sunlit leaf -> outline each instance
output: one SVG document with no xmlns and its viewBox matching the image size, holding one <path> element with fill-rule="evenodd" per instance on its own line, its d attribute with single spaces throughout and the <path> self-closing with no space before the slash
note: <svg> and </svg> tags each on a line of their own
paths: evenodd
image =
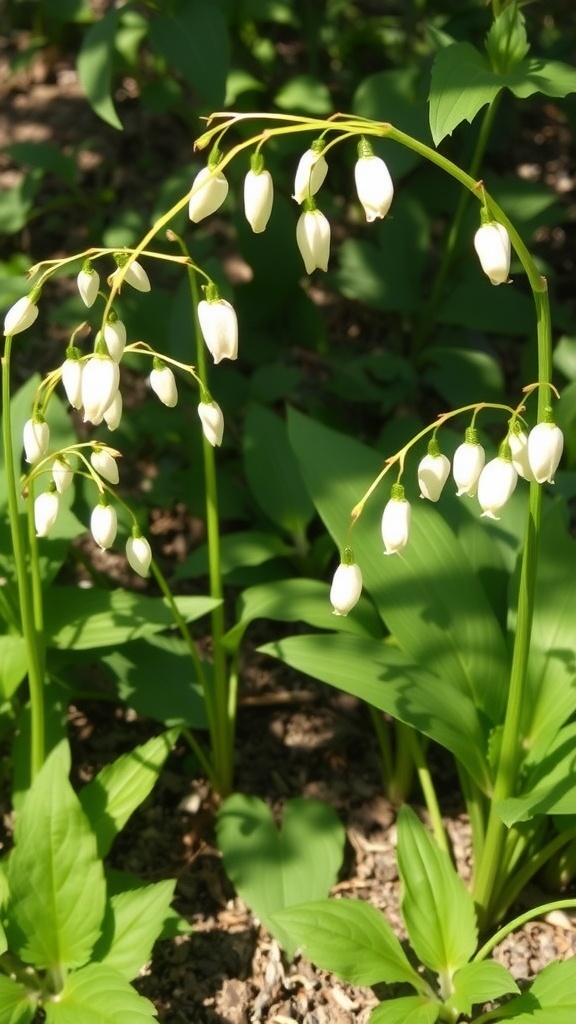
<svg viewBox="0 0 576 1024">
<path fill-rule="evenodd" d="M 116 129 L 123 130 L 113 102 L 112 93 L 112 81 L 114 46 L 114 40 L 121 12 L 119 8 L 111 8 L 104 16 L 92 24 L 84 35 L 78 57 L 78 75 L 91 106 L 102 119 Z"/>
</svg>

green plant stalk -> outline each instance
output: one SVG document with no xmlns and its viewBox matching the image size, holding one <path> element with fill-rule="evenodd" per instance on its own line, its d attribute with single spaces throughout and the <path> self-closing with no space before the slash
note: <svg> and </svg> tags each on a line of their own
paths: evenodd
<svg viewBox="0 0 576 1024">
<path fill-rule="evenodd" d="M 521 752 L 520 729 L 531 635 L 542 515 L 542 486 L 533 481 L 530 485 L 528 514 L 518 590 L 517 618 L 514 639 L 507 708 L 503 726 L 500 752 L 486 831 L 484 854 L 475 879 L 473 893 L 482 917 L 488 920 L 498 901 L 507 879 L 501 876 L 501 864 L 507 832 L 498 812 L 499 803 L 513 794 Z M 538 290 L 533 290 L 537 318 L 538 380 L 542 386 L 551 381 L 552 358 L 550 310 L 546 282 L 540 277 Z M 549 387 L 541 386 L 538 393 L 538 421 L 542 420 L 549 401 Z"/>
<path fill-rule="evenodd" d="M 2 360 L 2 432 L 4 449 L 9 518 L 20 607 L 21 628 L 26 648 L 31 715 L 31 741 L 30 760 L 31 780 L 35 777 L 44 763 L 45 751 L 45 726 L 43 656 L 39 653 L 42 636 L 38 631 L 34 610 L 34 601 L 31 589 L 25 538 L 18 506 L 17 479 L 13 448 L 11 414 L 10 371 L 12 336 L 8 335 L 5 340 L 5 351 Z"/>
<path fill-rule="evenodd" d="M 380 710 L 369 704 L 368 707 L 372 724 L 379 748 L 380 760 L 381 777 L 383 792 L 389 796 L 389 790 L 394 771 L 393 764 L 391 737 L 391 723 L 385 720 Z"/>
<path fill-rule="evenodd" d="M 488 939 L 472 958 L 472 963 L 484 960 L 500 942 L 504 940 L 509 934 L 529 921 L 559 909 L 576 909 L 576 898 L 567 898 L 557 901 L 553 901 L 530 909 L 507 923 Z"/>
<path fill-rule="evenodd" d="M 447 853 L 449 852 L 448 842 L 442 819 L 439 805 L 431 774 L 423 754 L 419 737 L 413 728 L 404 725 L 402 737 L 410 752 L 413 763 L 416 767 L 420 784 L 425 801 L 433 831 L 438 846 Z"/>
<path fill-rule="evenodd" d="M 557 853 L 570 843 L 570 841 L 576 838 L 576 826 L 575 826 L 556 836 L 551 840 L 527 861 L 502 891 L 500 901 L 504 912 L 509 908 L 534 875 Z"/>
<path fill-rule="evenodd" d="M 28 550 L 30 569 L 30 579 L 32 595 L 33 613 L 36 637 L 36 645 L 42 677 L 45 678 L 44 614 L 42 586 L 38 549 L 34 518 L 34 482 L 32 481 L 28 484 L 27 509 L 28 535 Z"/>
<path fill-rule="evenodd" d="M 215 457 L 215 451 L 202 432 L 202 443 L 206 497 L 206 519 L 209 569 L 210 595 L 220 602 L 211 613 L 213 673 L 213 726 L 211 738 L 214 773 L 217 780 L 216 788 L 221 796 L 225 796 L 231 791 L 233 782 L 233 757 L 236 715 L 236 701 L 231 701 L 229 670 L 223 640 L 225 629 L 221 559 L 220 530 Z M 196 359 L 198 374 L 203 383 L 207 382 L 206 354 L 197 313 L 200 295 L 195 272 L 189 267 L 188 272 L 192 300 L 196 343 Z"/>
</svg>

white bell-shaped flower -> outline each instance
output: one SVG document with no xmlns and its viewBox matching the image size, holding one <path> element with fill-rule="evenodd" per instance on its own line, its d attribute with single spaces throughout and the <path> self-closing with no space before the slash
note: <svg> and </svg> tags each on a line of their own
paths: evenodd
<svg viewBox="0 0 576 1024">
<path fill-rule="evenodd" d="M 10 307 L 5 316 L 4 325 L 4 336 L 14 335 L 23 331 L 33 324 L 39 313 L 38 307 L 33 299 L 29 294 L 23 297 L 18 300 Z"/>
<path fill-rule="evenodd" d="M 328 166 L 325 157 L 321 154 L 324 147 L 323 139 L 318 141 L 301 156 L 295 175 L 294 191 L 293 198 L 298 204 L 302 204 L 304 200 L 316 194 L 324 181 L 328 170 Z"/>
<path fill-rule="evenodd" d="M 127 337 L 126 327 L 122 321 L 117 318 L 107 320 L 103 329 L 103 337 L 110 356 L 115 362 L 119 363 L 121 359 L 126 345 Z"/>
<path fill-rule="evenodd" d="M 244 208 L 246 219 L 255 233 L 260 233 L 265 230 L 272 211 L 274 192 L 272 176 L 263 166 L 263 159 L 260 153 L 254 155 L 251 168 L 246 175 L 244 182 Z"/>
<path fill-rule="evenodd" d="M 80 359 L 74 355 L 74 357 L 67 357 L 61 368 L 61 379 L 68 401 L 72 408 L 79 410 L 82 406 L 83 401 L 82 396 L 82 386 L 83 364 Z"/>
<path fill-rule="evenodd" d="M 478 441 L 476 428 L 468 427 L 465 434 L 466 439 L 455 451 L 452 463 L 452 475 L 457 487 L 457 495 L 475 496 L 479 478 L 485 464 L 485 450 Z"/>
<path fill-rule="evenodd" d="M 90 522 L 90 529 L 94 540 L 99 547 L 103 550 L 110 548 L 113 544 L 115 540 L 117 532 L 117 517 L 115 509 L 112 505 L 99 503 L 92 511 Z"/>
<path fill-rule="evenodd" d="M 204 435 L 207 441 L 213 446 L 220 446 L 223 438 L 224 424 L 224 419 L 222 411 L 218 403 L 213 401 L 209 402 L 200 402 L 198 406 L 198 414 L 200 418 Z"/>
<path fill-rule="evenodd" d="M 162 403 L 169 408 L 175 407 L 178 401 L 178 393 L 176 379 L 172 369 L 163 363 L 162 365 L 155 365 L 150 374 L 149 381 L 150 386 Z"/>
<path fill-rule="evenodd" d="M 32 418 L 25 422 L 23 430 L 23 443 L 26 462 L 33 464 L 37 462 L 46 454 L 50 440 L 50 432 L 49 427 L 45 420 L 41 418 Z"/>
<path fill-rule="evenodd" d="M 528 481 L 532 481 L 534 478 L 529 462 L 528 453 L 528 438 L 524 430 L 518 427 L 517 420 L 510 430 L 508 437 L 508 441 L 510 448 L 512 463 L 519 476 Z"/>
<path fill-rule="evenodd" d="M 66 493 L 73 481 L 74 473 L 68 461 L 63 457 L 59 456 L 55 458 L 52 468 L 52 476 L 56 490 L 60 494 Z"/>
<path fill-rule="evenodd" d="M 330 600 L 335 616 L 346 616 L 356 605 L 361 595 L 363 583 L 361 569 L 356 563 L 342 561 L 334 573 L 330 591 Z"/>
<path fill-rule="evenodd" d="M 389 210 L 393 199 L 394 189 L 392 179 L 387 166 L 380 157 L 375 156 L 370 145 L 367 140 L 363 139 L 358 144 L 358 159 L 354 169 L 356 189 L 359 200 L 365 212 L 367 221 L 372 222 L 376 219 L 384 218 Z"/>
<path fill-rule="evenodd" d="M 110 283 L 113 285 L 122 273 L 122 283 L 126 283 L 138 291 L 143 293 L 151 291 L 151 284 L 147 273 L 141 264 L 136 259 L 129 262 L 129 258 L 125 253 L 115 254 L 118 265 L 117 270 L 113 272 L 110 278 Z"/>
<path fill-rule="evenodd" d="M 96 425 L 102 422 L 104 414 L 114 399 L 118 390 L 119 382 L 119 366 L 110 356 L 101 354 L 97 352 L 85 364 L 82 373 L 81 393 L 84 410 L 84 422 L 90 422 Z"/>
<path fill-rule="evenodd" d="M 34 518 L 36 537 L 46 537 L 55 522 L 57 517 L 59 505 L 58 496 L 55 490 L 51 489 L 37 496 L 34 503 Z"/>
<path fill-rule="evenodd" d="M 560 428 L 552 422 L 544 421 L 533 427 L 528 436 L 528 457 L 530 467 L 535 479 L 539 483 L 553 483 L 555 473 L 560 461 L 563 450 L 564 442 L 563 434 Z"/>
<path fill-rule="evenodd" d="M 450 460 L 439 451 L 438 443 L 435 439 L 430 442 L 427 453 L 420 461 L 417 472 L 420 491 L 420 497 L 436 502 L 438 501 L 450 472 Z"/>
<path fill-rule="evenodd" d="M 98 273 L 94 270 L 89 262 L 88 262 L 79 273 L 77 277 L 77 285 L 80 296 L 86 307 L 90 308 L 94 303 L 98 294 L 100 283 L 100 278 Z"/>
<path fill-rule="evenodd" d="M 493 285 L 497 285 L 507 282 L 509 277 L 511 254 L 511 244 L 507 229 L 501 224 L 494 221 L 482 224 L 475 234 L 474 239 L 474 246 L 480 261 L 481 266 Z"/>
<path fill-rule="evenodd" d="M 226 177 L 220 172 L 215 171 L 211 166 L 207 166 L 196 175 L 191 190 L 189 200 L 189 217 L 192 222 L 197 223 L 218 210 L 227 197 L 229 186 Z"/>
<path fill-rule="evenodd" d="M 119 473 L 117 461 L 117 456 L 112 454 L 109 449 L 98 447 L 91 453 L 90 460 L 92 466 L 98 474 L 110 483 L 114 485 L 118 484 L 119 480 Z"/>
<path fill-rule="evenodd" d="M 123 408 L 123 402 L 121 392 L 117 391 L 116 395 L 104 413 L 104 420 L 109 430 L 113 431 L 119 426 L 121 419 Z"/>
<path fill-rule="evenodd" d="M 496 520 L 500 518 L 497 514 L 505 505 L 516 488 L 518 478 L 518 474 L 510 458 L 499 455 L 484 466 L 478 481 L 478 501 L 482 510 L 482 516 Z"/>
<path fill-rule="evenodd" d="M 129 537 L 126 546 L 126 553 L 127 559 L 131 567 L 136 573 L 145 578 L 149 576 L 152 554 L 149 542 L 145 537 L 139 535 Z"/>
<path fill-rule="evenodd" d="M 238 325 L 236 313 L 232 305 L 226 300 L 218 297 L 216 286 L 209 285 L 206 290 L 207 298 L 200 301 L 197 311 L 199 323 L 205 343 L 213 358 L 215 365 L 225 358 L 236 360 L 238 353 Z"/>
<path fill-rule="evenodd" d="M 411 507 L 404 495 L 404 487 L 398 483 L 394 483 L 391 490 L 391 496 L 384 509 L 382 518 L 381 529 L 386 555 L 402 552 L 408 542 L 411 518 Z"/>
<path fill-rule="evenodd" d="M 297 223 L 296 234 L 297 244 L 303 259 L 306 271 L 309 275 L 316 268 L 327 271 L 330 248 L 330 225 L 324 214 L 316 208 L 309 208 L 302 212 Z M 307 203 L 314 203 L 314 200 L 308 200 Z"/>
</svg>

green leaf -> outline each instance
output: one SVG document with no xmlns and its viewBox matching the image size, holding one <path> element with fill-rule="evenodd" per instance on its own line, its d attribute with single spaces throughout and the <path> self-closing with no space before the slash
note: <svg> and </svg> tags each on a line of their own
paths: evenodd
<svg viewBox="0 0 576 1024">
<path fill-rule="evenodd" d="M 267 408 L 256 403 L 251 403 L 247 412 L 243 436 L 244 444 L 244 462 L 246 474 L 250 488 L 259 505 L 273 523 L 291 535 L 301 536 L 313 515 L 313 507 L 303 482 L 289 442 L 285 423 Z"/>
<path fill-rule="evenodd" d="M 225 95 L 228 69 L 229 44 L 226 22 L 219 4 L 209 3 L 204 0 L 180 0 L 173 5 L 170 13 L 155 13 L 150 16 L 149 38 L 154 49 L 164 57 L 171 71 L 180 73 L 199 95 L 206 106 L 217 109 L 222 107 Z"/>
<path fill-rule="evenodd" d="M 514 336 L 528 334 L 532 328 L 533 314 L 530 299 L 513 287 L 495 288 L 479 270 L 477 266 L 471 264 L 461 281 L 456 281 L 448 291 L 438 310 L 438 322 L 459 327 L 463 326 L 472 328 L 475 332 L 480 331 Z"/>
<path fill-rule="evenodd" d="M 68 975 L 64 987 L 58 996 L 58 1002 L 47 1001 L 44 1005 L 46 1024 L 149 1024 L 156 1021 L 156 1010 L 152 1003 L 138 994 L 130 984 L 117 972 L 111 968 L 96 964 L 92 964 Z"/>
<path fill-rule="evenodd" d="M 0 232 L 4 235 L 9 235 L 21 231 L 28 221 L 34 206 L 34 202 L 43 176 L 41 169 L 36 168 L 24 175 L 18 184 L 9 189 L 4 189 L 0 194 Z"/>
<path fill-rule="evenodd" d="M 363 77 L 353 97 L 350 109 L 353 114 L 379 121 L 389 121 L 393 110 L 393 122 L 396 127 L 428 145 L 431 141 L 425 106 L 422 101 L 420 68 L 413 67 L 398 67 L 391 70 L 379 71 Z M 394 181 L 398 180 L 420 163 L 423 158 L 407 147 L 385 142 L 372 137 L 371 141 L 375 153 L 386 161 Z"/>
<path fill-rule="evenodd" d="M 93 951 L 92 960 L 118 971 L 127 981 L 137 976 L 141 968 L 150 958 L 153 945 L 162 931 L 174 893 L 176 880 L 167 880 L 116 894 L 110 898 L 104 921 L 102 934 Z"/>
<path fill-rule="evenodd" d="M 450 683 L 450 701 L 454 689 L 460 690 L 495 724 L 501 720 L 505 704 L 508 673 L 508 656 L 504 637 L 480 583 L 458 541 L 442 515 L 427 502 L 413 502 L 410 542 L 402 555 L 382 556 L 379 519 L 389 491 L 385 485 L 379 502 L 373 496 L 355 525 L 352 540 L 356 560 L 362 568 L 365 585 L 392 634 L 411 662 L 431 668 L 441 681 L 440 692 Z M 355 441 L 291 410 L 289 417 L 290 436 L 305 481 L 317 509 L 332 536 L 340 545 L 350 524 L 350 512 L 382 468 L 383 457 Z"/>
<path fill-rule="evenodd" d="M 246 589 L 239 597 L 236 609 L 236 623 L 224 636 L 223 643 L 230 652 L 238 648 L 245 631 L 252 622 L 261 618 L 287 622 L 303 622 L 321 629 L 331 629 L 363 636 L 380 637 L 383 633 L 382 623 L 372 604 L 365 598 L 361 599 L 351 615 L 344 617 L 334 617 L 329 600 L 329 585 L 315 580 L 293 578 L 254 586 Z"/>
<path fill-rule="evenodd" d="M 477 926 L 473 900 L 463 881 L 454 868 L 447 853 L 440 849 L 411 809 L 406 806 L 400 809 L 397 823 L 398 837 L 397 848 L 398 866 L 403 888 L 402 911 L 412 946 L 423 964 L 438 974 L 449 975 L 466 964 L 474 952 L 477 944 Z"/>
<path fill-rule="evenodd" d="M 331 114 L 333 110 L 333 105 L 330 91 L 326 84 L 313 75 L 299 74 L 290 77 L 280 88 L 273 99 L 275 106 L 282 110 L 292 112 L 300 112 L 313 116 L 321 117 Z"/>
<path fill-rule="evenodd" d="M 26 675 L 28 666 L 26 646 L 24 640 L 21 636 L 9 635 L 0 636 L 0 697 L 4 700 L 10 700 L 16 690 Z"/>
<path fill-rule="evenodd" d="M 220 561 L 222 574 L 226 576 L 241 567 L 253 567 L 278 557 L 294 554 L 294 549 L 288 545 L 279 537 L 273 534 L 256 531 L 245 531 L 223 535 L 221 539 Z M 203 545 L 192 553 L 177 569 L 173 575 L 174 580 L 194 578 L 208 573 L 208 545 Z"/>
<path fill-rule="evenodd" d="M 97 853 L 96 840 L 68 778 L 70 759 L 68 745 L 63 741 L 51 752 L 26 796 L 16 821 L 15 846 L 9 858 L 8 878 L 10 891 L 7 933 L 10 949 L 37 968 L 51 966 L 76 967 L 85 963 L 99 934 L 104 912 L 106 895 L 103 869 Z"/>
<path fill-rule="evenodd" d="M 524 17 L 516 4 L 509 4 L 493 22 L 486 38 L 486 51 L 489 57 L 492 68 L 495 72 L 506 73 L 512 70 L 527 54 L 530 48 L 526 32 Z"/>
<path fill-rule="evenodd" d="M 137 807 L 141 804 L 151 791 L 179 733 L 179 729 L 173 729 L 146 742 L 103 768 L 92 781 L 81 790 L 79 796 L 81 805 L 94 833 L 98 847 L 98 856 L 103 857 L 108 853 L 114 838 Z"/>
<path fill-rule="evenodd" d="M 536 977 L 529 990 L 504 1005 L 499 1011 L 500 1017 L 513 1017 L 515 1024 L 572 1024 L 576 1016 L 576 958 L 563 961 L 555 961 L 543 969 Z"/>
<path fill-rule="evenodd" d="M 311 901 L 324 897 L 334 883 L 342 861 L 345 836 L 343 827 L 335 812 L 329 805 L 317 800 L 298 798 L 286 801 L 281 829 L 277 828 L 272 813 L 262 800 L 240 794 L 234 794 L 221 805 L 217 820 L 217 837 L 227 875 L 239 893 L 274 936 L 279 939 L 289 956 L 293 955 L 297 941 L 273 917 L 276 911 L 304 900 Z"/>
<path fill-rule="evenodd" d="M 383 1002 L 372 1011 L 369 1020 L 369 1024 L 434 1024 L 440 1013 L 441 1006 L 439 1002 L 432 1002 L 425 996 L 410 996 L 394 999 L 390 999 Z"/>
<path fill-rule="evenodd" d="M 201 686 L 191 659 L 187 644 L 179 637 L 154 635 L 123 645 L 120 650 L 104 654 L 100 660 L 111 672 L 117 692 L 124 701 L 141 715 L 163 723 L 168 727 L 178 724 L 200 729 L 207 728 L 206 710 Z M 206 673 L 211 671 L 211 663 L 204 663 Z"/>
<path fill-rule="evenodd" d="M 173 614 L 163 598 L 150 598 L 120 589 L 111 592 L 97 589 L 88 590 L 72 587 L 58 587 L 54 592 L 53 600 L 47 605 L 45 615 L 45 632 L 48 645 L 61 649 L 73 648 L 79 650 L 115 646 L 174 626 Z M 209 597 L 184 597 L 175 599 L 179 609 L 186 621 L 192 621 L 209 613 L 219 602 Z"/>
<path fill-rule="evenodd" d="M 291 935 L 293 944 L 298 946 L 308 958 L 320 967 L 334 973 L 351 984 L 369 986 L 381 983 L 408 983 L 419 991 L 423 985 L 418 974 L 411 966 L 397 938 L 385 917 L 373 905 L 357 900 L 331 899 L 289 907 L 274 914 L 275 920 Z"/>
<path fill-rule="evenodd" d="M 76 177 L 76 164 L 74 158 L 63 153 L 61 149 L 52 143 L 46 142 L 19 142 L 5 147 L 3 151 L 10 155 L 15 162 L 55 174 L 70 184 L 74 184 Z"/>
<path fill-rule="evenodd" d="M 522 780 L 523 794 L 504 801 L 498 806 L 499 814 L 507 826 L 532 818 L 535 814 L 576 814 L 576 792 L 573 781 L 576 764 L 576 723 L 572 722 L 562 728 L 554 738 L 545 755 L 527 772 Z"/>
<path fill-rule="evenodd" d="M 402 312 L 414 312 L 421 305 L 422 289 L 421 276 L 429 249 L 429 218 L 418 200 L 411 196 L 400 195 L 394 202 L 394 216 L 378 222 L 370 232 L 370 238 L 348 239 L 340 246 L 337 280 L 340 289 L 345 296 L 381 310 L 394 310 Z"/>
<path fill-rule="evenodd" d="M 429 97 L 430 111 L 430 129 L 436 146 L 464 120 L 471 122 L 482 107 L 492 102 L 502 87 L 490 67 L 485 57 L 469 42 L 458 42 L 451 46 L 439 50 L 433 64 Z"/>
<path fill-rule="evenodd" d="M 78 75 L 92 108 L 103 120 L 116 129 L 122 130 L 122 126 L 115 109 L 111 93 L 114 49 L 114 42 L 121 10 L 113 8 L 91 26 L 84 35 L 78 57 L 77 65 Z"/>
<path fill-rule="evenodd" d="M 261 646 L 258 651 L 278 658 L 296 669 L 362 699 L 429 736 L 452 752 L 485 791 L 489 788 L 489 775 L 484 750 L 487 744 L 475 709 L 469 698 L 446 680 L 437 677 L 392 645 L 367 638 L 336 634 L 315 634 L 308 636 L 295 636 Z"/>
<path fill-rule="evenodd" d="M 482 961 L 465 964 L 456 972 L 453 978 L 454 993 L 448 1002 L 448 1006 L 455 1009 L 460 1014 L 470 1015 L 473 1004 L 480 1004 L 493 1000 L 510 993 L 520 993 L 518 986 L 508 970 L 502 965 L 494 961 Z"/>
<path fill-rule="evenodd" d="M 3 975 L 0 975 L 0 1024 L 31 1024 L 36 1015 L 36 1002 L 30 995 L 30 990 L 23 985 Z"/>
</svg>

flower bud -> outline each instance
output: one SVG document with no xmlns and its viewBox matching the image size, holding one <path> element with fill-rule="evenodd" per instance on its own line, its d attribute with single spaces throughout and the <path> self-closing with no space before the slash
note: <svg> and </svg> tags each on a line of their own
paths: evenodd
<svg viewBox="0 0 576 1024">
<path fill-rule="evenodd" d="M 387 555 L 401 552 L 405 547 L 408 541 L 411 517 L 411 506 L 404 496 L 404 487 L 396 482 L 392 487 L 390 499 L 384 508 L 381 527 L 382 537 Z"/>
<path fill-rule="evenodd" d="M 37 305 L 29 296 L 24 296 L 15 302 L 6 313 L 4 323 L 4 336 L 14 335 L 23 331 L 33 324 L 37 317 L 39 312 Z"/>
<path fill-rule="evenodd" d="M 98 294 L 100 283 L 100 279 L 99 275 L 92 267 L 88 260 L 77 276 L 77 285 L 80 296 L 86 307 L 90 308 L 94 303 Z"/>
<path fill-rule="evenodd" d="M 109 430 L 114 431 L 119 425 L 121 419 L 123 408 L 123 402 L 121 392 L 117 391 L 116 395 L 104 413 L 103 418 L 107 425 Z"/>
<path fill-rule="evenodd" d="M 358 602 L 362 591 L 362 574 L 359 566 L 355 563 L 342 562 L 335 571 L 330 590 L 330 602 L 333 608 L 333 614 L 340 616 L 346 616 Z"/>
<path fill-rule="evenodd" d="M 69 357 L 63 363 L 61 369 L 61 379 L 69 404 L 75 409 L 80 409 L 82 405 L 82 385 L 83 365 L 80 359 L 75 357 Z"/>
<path fill-rule="evenodd" d="M 439 451 L 438 442 L 434 439 L 429 443 L 428 452 L 420 462 L 418 468 L 418 481 L 420 489 L 420 496 L 434 502 L 438 501 L 450 472 L 450 460 Z"/>
<path fill-rule="evenodd" d="M 82 373 L 81 391 L 84 410 L 84 422 L 90 422 L 96 425 L 102 421 L 105 412 L 115 397 L 119 387 L 119 368 L 117 363 L 108 356 L 95 353 L 85 364 Z"/>
<path fill-rule="evenodd" d="M 322 152 L 324 145 L 323 140 L 317 140 L 317 150 L 314 145 L 301 156 L 296 172 L 293 198 L 298 204 L 302 204 L 305 199 L 317 193 L 326 177 L 328 166 Z"/>
<path fill-rule="evenodd" d="M 108 449 L 99 447 L 94 450 L 89 458 L 92 466 L 98 474 L 110 483 L 114 485 L 118 484 L 119 480 L 119 473 L 116 458 Z"/>
<path fill-rule="evenodd" d="M 477 430 L 473 427 L 469 427 L 465 433 L 466 440 L 456 450 L 453 457 L 452 469 L 453 477 L 457 487 L 457 495 L 475 496 L 479 478 L 485 463 L 485 453 L 483 448 L 477 440 Z"/>
<path fill-rule="evenodd" d="M 215 365 L 225 358 L 236 360 L 238 352 L 238 326 L 236 314 L 233 307 L 227 300 L 219 298 L 211 299 L 211 286 L 208 286 L 207 292 L 208 298 L 200 301 L 197 311 L 199 323 L 205 343 L 213 358 Z"/>
<path fill-rule="evenodd" d="M 163 404 L 170 408 L 175 407 L 178 401 L 178 391 L 175 376 L 171 368 L 164 364 L 153 368 L 150 374 L 149 383 L 152 389 Z"/>
<path fill-rule="evenodd" d="M 49 427 L 43 418 L 36 417 L 28 420 L 25 424 L 23 430 L 23 442 L 26 462 L 33 464 L 37 462 L 46 454 L 50 440 L 50 432 Z"/>
<path fill-rule="evenodd" d="M 103 332 L 103 337 L 109 354 L 114 361 L 119 363 L 123 354 L 127 339 L 126 328 L 122 321 L 117 318 L 115 319 L 108 319 L 104 325 Z"/>
<path fill-rule="evenodd" d="M 198 406 L 198 412 L 202 425 L 203 432 L 206 439 L 212 446 L 220 446 L 222 442 L 224 427 L 224 420 L 222 411 L 218 403 L 213 401 L 209 402 L 201 402 Z"/>
<path fill-rule="evenodd" d="M 497 520 L 501 517 L 495 514 L 504 506 L 514 491 L 519 477 L 510 459 L 499 455 L 484 466 L 478 481 L 478 500 L 482 510 L 482 516 Z"/>
<path fill-rule="evenodd" d="M 330 247 L 330 225 L 323 213 L 317 209 L 306 209 L 300 216 L 297 224 L 296 233 L 297 243 L 305 265 L 306 272 L 310 274 L 317 268 L 327 271 Z"/>
<path fill-rule="evenodd" d="M 113 544 L 116 537 L 117 529 L 117 516 L 114 507 L 108 504 L 98 504 L 92 511 L 90 523 L 90 529 L 94 540 L 99 547 L 103 550 L 110 548 Z"/>
<path fill-rule="evenodd" d="M 218 210 L 227 197 L 229 187 L 227 179 L 222 173 L 214 172 L 213 168 L 206 166 L 195 177 L 192 187 L 189 200 L 189 217 L 192 222 L 197 223 Z"/>
<path fill-rule="evenodd" d="M 127 559 L 131 567 L 136 573 L 145 578 L 149 573 L 152 556 L 150 545 L 147 539 L 142 536 L 131 536 L 128 540 L 126 546 L 126 553 Z"/>
<path fill-rule="evenodd" d="M 118 264 L 118 268 L 111 276 L 110 280 L 112 284 L 123 273 L 122 281 L 129 285 L 139 292 L 149 292 L 151 289 L 151 285 L 148 275 L 140 263 L 136 260 L 129 261 L 129 257 L 124 253 L 114 255 Z"/>
<path fill-rule="evenodd" d="M 372 222 L 376 219 L 385 217 L 391 205 L 394 192 L 393 182 L 388 169 L 384 161 L 373 154 L 372 147 L 364 138 L 358 145 L 359 158 L 355 166 L 355 181 L 358 198 L 365 211 L 367 221 Z"/>
<path fill-rule="evenodd" d="M 481 266 L 493 285 L 497 285 L 508 282 L 511 256 L 511 247 L 509 235 L 505 227 L 497 222 L 493 221 L 481 225 L 474 237 L 474 244 Z"/>
<path fill-rule="evenodd" d="M 519 476 L 528 481 L 532 481 L 534 476 L 530 467 L 528 456 L 528 439 L 526 433 L 519 427 L 516 420 L 507 437 L 510 448 L 512 464 Z"/>
<path fill-rule="evenodd" d="M 552 422 L 543 421 L 532 428 L 528 437 L 528 456 L 530 468 L 536 481 L 540 483 L 548 482 L 553 484 L 555 472 L 559 464 L 564 444 L 563 434 L 560 428 Z"/>
<path fill-rule="evenodd" d="M 73 481 L 74 473 L 69 463 L 65 458 L 58 456 L 54 461 L 52 468 L 52 476 L 56 490 L 60 494 L 66 493 Z"/>
<path fill-rule="evenodd" d="M 57 517 L 59 504 L 57 494 L 51 489 L 37 496 L 34 503 L 34 518 L 36 534 L 37 537 L 43 537 L 47 536 Z"/>
<path fill-rule="evenodd" d="M 253 167 L 246 175 L 244 183 L 244 205 L 245 215 L 254 233 L 260 233 L 264 231 L 270 217 L 273 203 L 273 182 L 270 172 L 264 169 L 258 171 Z"/>
</svg>

